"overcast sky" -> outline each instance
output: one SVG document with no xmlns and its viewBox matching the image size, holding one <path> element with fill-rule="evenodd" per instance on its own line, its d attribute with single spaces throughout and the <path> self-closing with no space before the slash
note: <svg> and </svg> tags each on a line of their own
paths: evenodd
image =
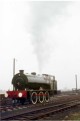
<svg viewBox="0 0 80 121">
<path fill-rule="evenodd" d="M 41 2 L 34 1 L 36 2 L 32 1 L 29 2 L 25 0 L 16 0 L 18 1 L 12 0 L 3 0 L 1 1 L 0 2 L 0 34 L 0 70 L 0 89 L 5 90 L 10 89 L 12 88 L 11 83 L 12 78 L 13 74 L 13 58 L 16 58 L 16 74 L 20 69 L 24 69 L 26 74 L 27 73 L 34 72 L 42 74 L 43 73 L 47 73 L 55 76 L 56 79 L 58 84 L 58 89 L 71 89 L 76 87 L 75 82 L 75 74 L 77 74 L 78 80 L 78 88 L 80 88 L 80 2 L 76 2 L 56 1 L 58 2 L 52 1 L 39 1 Z"/>
</svg>

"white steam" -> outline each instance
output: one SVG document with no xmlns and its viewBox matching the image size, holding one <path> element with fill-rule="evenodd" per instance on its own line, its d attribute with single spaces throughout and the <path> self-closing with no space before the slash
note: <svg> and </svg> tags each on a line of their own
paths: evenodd
<svg viewBox="0 0 80 121">
<path fill-rule="evenodd" d="M 41 72 L 44 65 L 47 64 L 50 57 L 51 52 L 52 48 L 54 51 L 55 47 L 55 43 L 56 44 L 55 40 L 51 37 L 52 31 L 51 33 L 51 29 L 50 31 L 50 33 L 49 30 L 51 27 L 53 25 L 54 25 L 57 19 L 58 14 L 59 16 L 64 14 L 64 15 L 68 14 L 66 12 L 66 7 L 68 3 L 69 5 L 69 2 L 56 2 L 50 1 L 52 2 L 46 1 L 48 2 L 44 2 L 40 1 L 42 2 L 32 2 L 32 15 L 33 13 L 32 22 L 32 32 L 31 30 L 33 38 L 32 43 L 34 46 L 34 50 L 37 57 L 38 62 L 39 66 L 39 71 Z M 49 33 L 48 33 L 47 32 L 48 31 Z"/>
</svg>

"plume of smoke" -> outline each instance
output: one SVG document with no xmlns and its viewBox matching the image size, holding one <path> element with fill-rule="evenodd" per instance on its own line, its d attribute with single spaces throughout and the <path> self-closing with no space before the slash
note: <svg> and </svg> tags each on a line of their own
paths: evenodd
<svg viewBox="0 0 80 121">
<path fill-rule="evenodd" d="M 41 72 L 44 65 L 47 64 L 50 57 L 51 48 L 53 48 L 54 50 L 55 43 L 54 39 L 49 37 L 49 35 L 47 39 L 46 31 L 50 31 L 47 29 L 52 25 L 50 24 L 55 24 L 55 20 L 57 15 L 64 14 L 65 14 L 64 8 L 65 8 L 68 3 L 69 2 L 58 2 L 58 1 L 56 2 L 52 1 L 48 2 L 50 1 L 45 2 L 42 1 L 38 2 L 32 2 L 32 9 L 33 13 L 31 14 L 33 14 L 32 27 L 32 34 L 33 38 L 32 43 L 34 47 L 34 51 L 37 57 L 38 62 L 39 66 L 39 71 Z"/>
</svg>

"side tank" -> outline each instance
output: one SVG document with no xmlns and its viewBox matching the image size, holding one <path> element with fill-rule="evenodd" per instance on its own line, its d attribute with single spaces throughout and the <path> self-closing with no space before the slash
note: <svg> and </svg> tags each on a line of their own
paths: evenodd
<svg viewBox="0 0 80 121">
<path fill-rule="evenodd" d="M 31 89 L 35 90 L 44 89 L 49 89 L 49 91 L 51 87 L 50 84 L 50 80 L 48 76 L 44 75 L 36 75 L 36 73 L 26 74 L 25 75 L 23 70 L 19 70 L 21 71 L 13 77 L 12 82 L 14 89 L 15 90 L 22 90 Z"/>
</svg>

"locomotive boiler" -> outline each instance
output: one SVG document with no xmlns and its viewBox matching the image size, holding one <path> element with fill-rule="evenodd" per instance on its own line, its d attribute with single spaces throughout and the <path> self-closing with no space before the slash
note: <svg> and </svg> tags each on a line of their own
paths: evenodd
<svg viewBox="0 0 80 121">
<path fill-rule="evenodd" d="M 7 91 L 8 97 L 14 99 L 12 100 L 17 100 L 17 102 L 19 102 L 23 103 L 27 101 L 32 103 L 35 104 L 38 102 L 42 103 L 42 102 L 46 101 L 47 102 L 49 101 L 49 97 L 52 95 L 57 93 L 57 81 L 55 80 L 55 76 L 50 75 L 46 74 L 42 74 L 42 75 L 37 74 L 34 72 L 33 72 L 30 74 L 26 73 L 28 74 L 24 74 L 24 70 L 20 70 L 20 72 L 14 75 L 13 80 L 12 78 L 13 91 Z"/>
</svg>

